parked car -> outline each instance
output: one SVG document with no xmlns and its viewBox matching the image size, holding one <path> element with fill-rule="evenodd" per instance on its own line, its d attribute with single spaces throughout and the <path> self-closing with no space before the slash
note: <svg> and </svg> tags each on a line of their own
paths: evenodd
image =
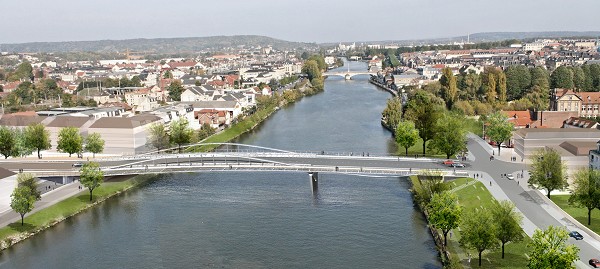
<svg viewBox="0 0 600 269">
<path fill-rule="evenodd" d="M 451 166 L 455 168 L 463 168 L 466 166 L 462 163 L 455 162 L 450 165 Z"/>
<path fill-rule="evenodd" d="M 597 258 L 593 258 L 589 260 L 589 264 L 593 267 L 596 268 L 600 267 L 600 260 L 596 259 Z"/>
<path fill-rule="evenodd" d="M 83 163 L 81 162 L 76 162 L 72 164 L 72 167 L 76 168 L 77 167 L 82 167 L 83 165 Z"/>
<path fill-rule="evenodd" d="M 506 178 L 507 176 L 507 179 L 512 180 L 514 180 L 514 176 L 511 174 L 507 174 Z"/>
<path fill-rule="evenodd" d="M 445 166 L 446 165 L 450 166 L 455 162 L 452 160 L 446 160 L 442 162 Z"/>
<path fill-rule="evenodd" d="M 577 240 L 582 240 L 583 238 L 583 236 L 579 233 L 576 231 L 571 231 L 569 234 L 569 236 Z"/>
</svg>

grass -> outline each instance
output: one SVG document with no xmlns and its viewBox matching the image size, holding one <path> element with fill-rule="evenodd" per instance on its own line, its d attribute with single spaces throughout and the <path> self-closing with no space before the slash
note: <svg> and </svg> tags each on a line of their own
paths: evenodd
<svg viewBox="0 0 600 269">
<path fill-rule="evenodd" d="M 83 210 L 90 207 L 95 203 L 103 200 L 123 190 L 139 185 L 144 179 L 140 177 L 136 177 L 125 180 L 117 181 L 107 181 L 93 191 L 93 200 L 89 202 L 89 190 L 81 194 L 68 198 L 49 207 L 29 215 L 26 215 L 24 219 L 24 225 L 22 226 L 20 221 L 10 224 L 6 227 L 0 229 L 0 241 L 5 242 L 11 237 L 33 233 L 40 231 L 70 216 L 74 215 Z"/>
<path fill-rule="evenodd" d="M 481 182 L 471 178 L 459 178 L 446 183 L 457 195 L 459 199 L 459 204 L 463 206 L 465 211 L 477 208 L 490 208 L 496 201 L 490 193 Z M 528 252 L 527 245 L 532 240 L 526 236 L 523 241 L 505 245 L 505 259 L 501 259 L 501 249 L 499 243 L 497 249 L 484 251 L 482 255 L 482 268 L 525 268 L 527 264 L 527 258 L 524 254 Z M 476 250 L 466 250 L 459 246 L 460 234 L 459 229 L 454 229 L 448 237 L 448 250 L 451 254 L 452 259 L 460 262 L 459 268 L 478 268 L 478 255 Z M 410 177 L 413 185 L 419 184 L 417 177 Z M 468 263 L 468 253 L 471 253 L 471 264 Z"/>
<path fill-rule="evenodd" d="M 416 154 L 420 156 L 422 156 L 423 151 L 422 148 L 423 141 L 420 137 L 414 145 L 408 148 L 408 156 L 413 156 Z M 436 150 L 430 149 L 426 147 L 426 152 L 425 156 L 431 157 L 444 158 L 446 157 L 446 155 L 438 152 Z M 406 151 L 403 147 L 399 146 L 395 154 L 399 156 L 405 156 Z M 428 145 L 429 141 L 427 144 Z"/>
<path fill-rule="evenodd" d="M 569 204 L 568 200 L 571 195 L 551 195 L 551 200 L 563 210 L 582 224 L 589 228 L 593 231 L 598 234 L 600 231 L 600 215 L 597 209 L 592 210 L 591 215 L 591 225 L 587 225 L 588 221 L 587 216 L 587 209 L 584 207 L 577 207 L 573 205 Z"/>
</svg>

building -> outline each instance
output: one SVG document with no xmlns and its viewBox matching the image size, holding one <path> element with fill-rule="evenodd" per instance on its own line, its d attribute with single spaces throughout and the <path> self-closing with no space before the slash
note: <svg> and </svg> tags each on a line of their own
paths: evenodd
<svg viewBox="0 0 600 269">
<path fill-rule="evenodd" d="M 600 169 L 600 141 L 597 141 L 596 143 L 596 147 L 593 149 L 589 151 L 589 167 L 593 169 L 598 170 Z"/>
<path fill-rule="evenodd" d="M 550 96 L 550 110 L 555 111 L 564 111 L 577 112 L 579 117 L 596 117 L 600 116 L 600 92 L 575 92 L 569 89 L 552 89 Z"/>
</svg>

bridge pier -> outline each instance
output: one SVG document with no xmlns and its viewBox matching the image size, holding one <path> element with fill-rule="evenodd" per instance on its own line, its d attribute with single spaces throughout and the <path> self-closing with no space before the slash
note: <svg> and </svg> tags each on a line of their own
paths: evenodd
<svg viewBox="0 0 600 269">
<path fill-rule="evenodd" d="M 308 175 L 309 175 L 309 179 L 311 183 L 311 189 L 313 193 L 314 193 L 318 191 L 318 172 L 309 172 Z"/>
</svg>

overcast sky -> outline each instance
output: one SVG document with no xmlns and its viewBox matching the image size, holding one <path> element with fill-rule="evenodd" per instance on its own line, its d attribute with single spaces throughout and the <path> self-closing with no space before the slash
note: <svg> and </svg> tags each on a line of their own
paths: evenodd
<svg viewBox="0 0 600 269">
<path fill-rule="evenodd" d="M 84 40 L 206 36 L 252 34 L 293 41 L 314 42 L 367 41 L 450 37 L 480 32 L 513 31 L 600 31 L 600 0 L 388 0 L 197 0 L 193 1 L 169 0 L 5 0 L 0 2 L 3 11 L 0 17 L 0 43 L 17 43 L 43 41 L 77 41 Z"/>
</svg>

